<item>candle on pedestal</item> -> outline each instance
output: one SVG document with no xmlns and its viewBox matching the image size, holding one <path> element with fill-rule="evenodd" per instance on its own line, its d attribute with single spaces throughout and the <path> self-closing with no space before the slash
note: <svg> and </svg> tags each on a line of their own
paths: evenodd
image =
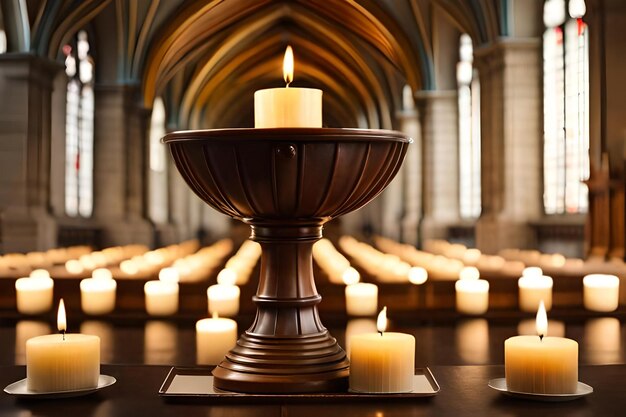
<svg viewBox="0 0 626 417">
<path fill-rule="evenodd" d="M 477 315 L 483 314 L 488 310 L 489 300 L 489 282 L 485 280 L 480 279 L 480 273 L 476 267 L 464 267 L 459 274 L 459 280 L 455 283 L 456 301 L 456 310 L 464 314 Z"/>
<path fill-rule="evenodd" d="M 350 390 L 357 392 L 380 393 L 397 393 L 413 391 L 413 387 L 415 356 L 415 338 L 411 335 L 400 333 L 386 333 L 386 306 L 380 313 L 377 321 L 378 333 L 371 333 L 352 336 L 350 340 L 351 362 L 349 380 Z"/>
<path fill-rule="evenodd" d="M 508 390 L 516 392 L 550 394 L 570 394 L 576 392 L 578 379 L 578 343 L 573 340 L 559 337 L 544 337 L 547 332 L 548 323 L 544 303 L 540 302 L 536 320 L 538 336 L 516 336 L 505 340 L 505 373 Z"/>
<path fill-rule="evenodd" d="M 287 88 L 276 88 L 259 90 L 254 93 L 255 128 L 296 127 L 312 127 L 317 128 L 322 127 L 322 91 L 318 89 L 288 87 L 293 80 L 294 66 L 293 49 L 289 45 L 286 50 L 283 65 L 283 73 Z"/>
<path fill-rule="evenodd" d="M 208 318 L 197 321 L 196 330 L 197 364 L 204 364 L 215 365 L 220 363 L 224 357 L 226 353 L 236 345 L 237 337 L 237 323 L 233 320 L 226 318 L 220 318 L 217 313 L 214 313 L 212 318 Z"/>
<path fill-rule="evenodd" d="M 63 334 L 39 336 L 28 340 L 26 344 L 27 386 L 30 391 L 37 392 L 52 392 L 76 390 L 93 388 L 97 386 L 100 370 L 100 341 L 97 336 L 78 334 L 65 334 L 66 328 L 66 320 L 64 304 L 62 299 L 59 306 L 57 322 L 59 331 Z"/>
</svg>

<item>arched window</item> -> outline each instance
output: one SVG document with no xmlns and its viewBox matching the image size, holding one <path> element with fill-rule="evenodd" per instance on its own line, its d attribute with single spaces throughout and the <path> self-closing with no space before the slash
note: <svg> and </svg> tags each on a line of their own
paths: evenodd
<svg viewBox="0 0 626 417">
<path fill-rule="evenodd" d="M 166 134 L 166 113 L 163 101 L 159 96 L 154 101 L 151 118 L 149 140 L 149 215 L 151 220 L 156 223 L 165 223 L 168 219 L 168 189 L 166 155 L 165 146 L 160 143 L 160 139 Z"/>
<path fill-rule="evenodd" d="M 582 181 L 589 177 L 589 99 L 588 95 L 589 77 L 588 46 L 588 28 L 582 19 L 586 9 L 584 0 L 547 0 L 544 5 L 544 23 L 546 27 L 543 38 L 544 97 L 544 207 L 546 214 L 585 213 L 588 207 L 587 187 Z"/>
<path fill-rule="evenodd" d="M 480 86 L 477 72 L 473 67 L 473 50 L 472 41 L 469 35 L 463 33 L 460 38 L 459 59 L 457 66 L 458 103 L 459 143 L 459 209 L 461 218 L 474 219 L 481 214 L 481 161 L 480 154 L 481 150 L 480 139 Z"/>
<path fill-rule="evenodd" d="M 66 114 L 66 159 L 65 182 L 65 208 L 67 215 L 72 216 L 90 217 L 93 210 L 93 152 L 94 130 L 94 62 L 89 53 L 90 48 L 86 31 L 80 31 L 72 42 L 63 47 L 63 52 L 66 57 L 65 63 L 68 80 L 67 89 Z"/>
</svg>

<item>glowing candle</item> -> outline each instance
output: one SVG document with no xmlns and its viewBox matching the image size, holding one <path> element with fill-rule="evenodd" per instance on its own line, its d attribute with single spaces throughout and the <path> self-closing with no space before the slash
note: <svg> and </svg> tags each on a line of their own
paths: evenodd
<svg viewBox="0 0 626 417">
<path fill-rule="evenodd" d="M 53 300 L 53 291 L 54 283 L 52 279 L 48 277 L 40 277 L 38 278 L 21 278 L 15 281 L 17 309 L 21 314 L 39 314 L 47 312 L 52 308 Z"/>
<path fill-rule="evenodd" d="M 113 311 L 115 307 L 117 285 L 115 280 L 108 278 L 89 278 L 81 280 L 80 284 L 81 296 L 81 307 L 83 312 L 92 315 L 98 315 L 107 314 Z"/>
<path fill-rule="evenodd" d="M 355 284 L 346 286 L 345 290 L 346 306 L 346 311 L 348 315 L 355 316 L 371 316 L 376 315 L 378 298 L 378 288 L 375 284 L 367 283 L 357 283 Z"/>
<path fill-rule="evenodd" d="M 233 320 L 226 318 L 220 318 L 215 313 L 212 318 L 203 319 L 196 322 L 196 330 L 197 364 L 203 364 L 216 365 L 220 363 L 224 357 L 226 353 L 236 345 L 237 337 L 237 323 Z"/>
<path fill-rule="evenodd" d="M 283 75 L 287 84 L 286 88 L 275 88 L 256 91 L 254 95 L 255 123 L 255 128 L 294 127 L 322 127 L 322 91 L 318 89 L 288 87 L 293 80 L 294 62 L 292 49 L 288 45 L 283 62 Z"/>
<path fill-rule="evenodd" d="M 536 324 L 538 336 L 516 336 L 505 340 L 505 373 L 508 390 L 517 392 L 551 394 L 564 394 L 576 392 L 578 377 L 578 344 L 575 340 L 557 337 L 543 337 L 547 332 L 548 324 L 546 311 L 542 301 L 537 312 Z"/>
<path fill-rule="evenodd" d="M 489 300 L 489 282 L 485 280 L 479 279 L 480 275 L 477 267 L 466 267 L 461 270 L 459 275 L 460 279 L 455 283 L 456 301 L 456 310 L 462 313 L 474 315 L 484 314 L 488 310 Z"/>
<path fill-rule="evenodd" d="M 386 333 L 386 306 L 380 313 L 377 321 L 378 333 L 371 333 L 352 336 L 350 342 L 350 358 L 351 362 L 349 380 L 350 390 L 357 392 L 382 393 L 412 392 L 413 388 L 415 353 L 415 338 L 411 335 L 400 333 Z"/>
<path fill-rule="evenodd" d="M 211 286 L 207 289 L 208 309 L 210 315 L 217 314 L 228 317 L 236 316 L 239 311 L 240 293 L 240 289 L 235 285 L 217 284 Z"/>
<path fill-rule="evenodd" d="M 57 318 L 58 328 L 62 334 L 39 336 L 28 340 L 26 344 L 27 374 L 27 386 L 30 391 L 37 392 L 53 392 L 96 388 L 100 371 L 100 340 L 97 336 L 78 334 L 65 334 L 66 328 L 66 320 L 64 304 L 61 299 Z"/>
<path fill-rule="evenodd" d="M 144 287 L 146 312 L 151 315 L 159 316 L 163 316 L 175 314 L 178 308 L 179 285 L 175 282 L 155 280 L 146 282 Z"/>
<path fill-rule="evenodd" d="M 524 275 L 518 280 L 519 294 L 519 305 L 521 310 L 527 312 L 532 312 L 537 311 L 540 302 L 543 300 L 546 310 L 550 310 L 552 306 L 552 295 L 553 281 L 551 277 L 543 275 L 538 275 L 534 273 L 531 275 Z"/>
<path fill-rule="evenodd" d="M 585 308 L 592 311 L 605 312 L 610 312 L 614 311 L 618 308 L 619 300 L 619 279 L 616 275 L 591 274 L 584 277 L 583 281 L 584 291 L 584 304 Z"/>
</svg>

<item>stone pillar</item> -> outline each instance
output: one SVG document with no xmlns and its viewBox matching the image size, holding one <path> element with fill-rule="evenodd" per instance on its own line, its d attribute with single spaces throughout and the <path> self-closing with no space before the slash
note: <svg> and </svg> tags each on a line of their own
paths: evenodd
<svg viewBox="0 0 626 417">
<path fill-rule="evenodd" d="M 540 39 L 534 38 L 521 39 L 503 39 L 491 45 L 475 50 L 475 64 L 478 68 L 481 87 L 481 129 L 482 133 L 481 160 L 482 213 L 476 225 L 476 247 L 487 253 L 494 253 L 503 248 L 514 247 L 525 248 L 534 246 L 534 235 L 529 223 L 538 220 L 542 214 L 542 164 L 541 160 L 542 148 L 542 64 Z"/>
<path fill-rule="evenodd" d="M 419 244 L 419 235 L 418 231 L 422 208 L 422 143 L 421 132 L 418 114 L 414 108 L 400 112 L 397 116 L 400 124 L 400 130 L 411 137 L 414 142 L 409 146 L 401 172 L 398 174 L 403 176 L 404 180 L 403 216 L 401 222 L 401 240 L 406 243 L 417 245 Z"/>
<path fill-rule="evenodd" d="M 146 218 L 145 202 L 146 160 L 146 143 L 147 115 L 145 111 L 139 108 L 135 99 L 139 88 L 132 86 L 96 86 L 95 97 L 96 113 L 94 147 L 94 217 L 98 222 L 103 232 L 102 241 L 105 246 L 133 243 L 140 243 L 151 245 L 153 241 L 153 227 Z"/>
<path fill-rule="evenodd" d="M 28 54 L 0 54 L 0 89 L 3 93 L 3 100 L 0 100 L 0 164 L 3 173 L 0 177 L 0 252 L 42 250 L 55 246 L 57 225 L 50 213 L 50 175 L 51 95 L 55 76 L 63 67 L 55 62 Z"/>
<path fill-rule="evenodd" d="M 421 117 L 423 149 L 423 218 L 421 224 L 421 240 L 436 238 L 447 238 L 448 227 L 458 222 L 459 218 L 458 159 L 458 118 L 457 95 L 456 91 L 425 91 L 417 93 L 418 107 Z"/>
</svg>

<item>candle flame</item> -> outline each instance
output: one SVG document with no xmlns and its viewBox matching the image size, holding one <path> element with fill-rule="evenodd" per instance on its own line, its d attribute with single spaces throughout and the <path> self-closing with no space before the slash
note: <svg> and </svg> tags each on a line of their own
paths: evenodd
<svg viewBox="0 0 626 417">
<path fill-rule="evenodd" d="M 543 300 L 541 300 L 538 310 L 536 318 L 536 328 L 538 335 L 542 338 L 547 334 L 548 328 L 548 324 L 547 315 L 545 307 Z"/>
<path fill-rule="evenodd" d="M 283 64 L 283 76 L 285 81 L 287 85 L 285 86 L 289 87 L 289 84 L 293 81 L 294 71 L 294 59 L 292 47 L 288 45 L 285 52 Z"/>
<path fill-rule="evenodd" d="M 63 299 L 61 299 L 59 305 L 57 319 L 57 326 L 59 331 L 63 333 L 66 331 L 67 327 L 66 317 L 66 313 Z"/>
<path fill-rule="evenodd" d="M 377 328 L 378 332 L 382 334 L 386 330 L 387 324 L 387 316 L 386 311 L 387 313 L 387 308 L 385 305 L 381 311 L 378 316 L 377 319 Z"/>
</svg>

